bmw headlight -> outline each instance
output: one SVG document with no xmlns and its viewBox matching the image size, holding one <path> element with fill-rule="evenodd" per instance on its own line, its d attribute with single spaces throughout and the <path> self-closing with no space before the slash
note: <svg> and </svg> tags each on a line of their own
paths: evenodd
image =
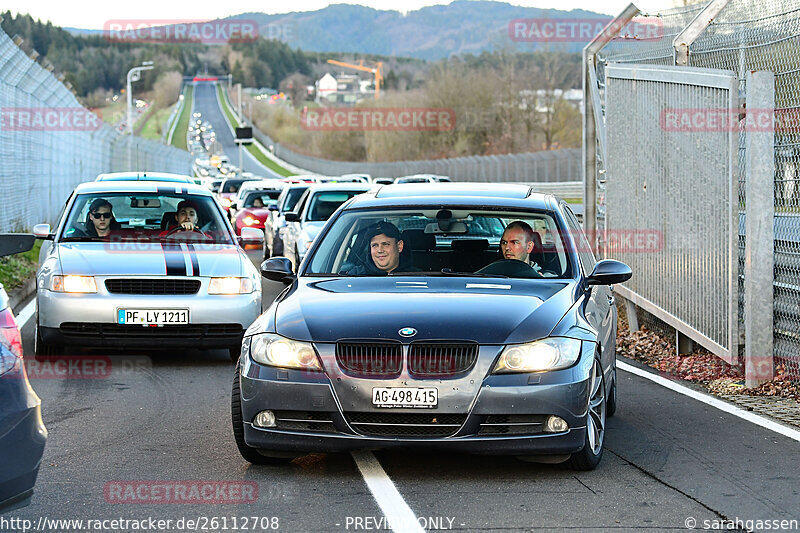
<svg viewBox="0 0 800 533">
<path fill-rule="evenodd" d="M 309 343 L 292 340 L 276 334 L 257 334 L 250 340 L 250 355 L 258 363 L 277 367 L 316 371 L 323 371 L 313 346 Z"/>
<path fill-rule="evenodd" d="M 581 355 L 581 341 L 577 339 L 557 337 L 551 337 L 528 343 L 515 345 L 509 345 L 505 347 L 501 356 L 494 368 L 492 373 L 519 373 L 545 371 L 561 369 L 568 367 L 575 363 Z"/>
</svg>

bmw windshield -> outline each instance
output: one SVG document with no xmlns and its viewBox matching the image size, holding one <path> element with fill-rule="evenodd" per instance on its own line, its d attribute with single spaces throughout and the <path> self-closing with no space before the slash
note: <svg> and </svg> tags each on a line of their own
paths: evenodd
<svg viewBox="0 0 800 533">
<path fill-rule="evenodd" d="M 412 208 L 391 210 L 347 210 L 336 218 L 315 249 L 303 274 L 307 276 L 323 276 L 340 275 L 351 276 L 374 275 L 467 275 L 516 278 L 572 278 L 572 262 L 563 239 L 564 235 L 553 216 L 546 212 L 524 212 L 494 211 L 477 208 L 427 209 Z M 522 236 L 515 236 L 515 228 L 522 228 Z"/>
</svg>

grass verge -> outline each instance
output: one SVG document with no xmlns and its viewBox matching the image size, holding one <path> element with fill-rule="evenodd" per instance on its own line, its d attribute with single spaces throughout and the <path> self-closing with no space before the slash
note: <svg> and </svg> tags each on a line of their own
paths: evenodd
<svg viewBox="0 0 800 533">
<path fill-rule="evenodd" d="M 184 104 L 180 115 L 172 139 L 172 145 L 180 149 L 187 150 L 187 144 L 186 140 L 191 113 L 193 90 L 193 85 L 186 85 L 183 93 L 184 95 Z"/>
<path fill-rule="evenodd" d="M 280 175 L 285 177 L 293 175 L 294 173 L 284 168 L 268 157 L 253 143 L 245 147 L 261 164 Z M 231 125 L 235 127 L 239 122 L 236 116 L 227 104 L 227 101 L 224 96 L 222 86 L 218 84 L 217 86 L 218 98 L 220 101 L 222 109 Z"/>
<path fill-rule="evenodd" d="M 4 257 L 0 257 L 0 283 L 2 283 L 7 291 L 19 287 L 28 279 L 33 276 L 38 267 L 38 261 L 39 251 L 41 247 L 42 241 L 37 238 L 32 249 L 23 253 Z"/>
<path fill-rule="evenodd" d="M 149 113 L 139 132 L 139 136 L 148 139 L 160 141 L 162 137 L 163 130 L 172 111 L 172 107 L 166 107 Z"/>
</svg>

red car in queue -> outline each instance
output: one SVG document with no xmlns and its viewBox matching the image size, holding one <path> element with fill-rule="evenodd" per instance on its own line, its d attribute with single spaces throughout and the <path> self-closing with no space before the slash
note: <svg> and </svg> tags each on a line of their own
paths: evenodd
<svg viewBox="0 0 800 533">
<path fill-rule="evenodd" d="M 273 188 L 260 188 L 246 191 L 240 198 L 240 202 L 234 223 L 234 228 L 237 235 L 240 235 L 242 228 L 247 227 L 256 228 L 263 231 L 271 210 L 277 210 L 277 200 L 281 193 L 281 189 Z"/>
</svg>

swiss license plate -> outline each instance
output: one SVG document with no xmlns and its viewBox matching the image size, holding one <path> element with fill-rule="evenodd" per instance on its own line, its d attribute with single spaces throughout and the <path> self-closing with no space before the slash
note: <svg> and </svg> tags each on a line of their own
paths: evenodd
<svg viewBox="0 0 800 533">
<path fill-rule="evenodd" d="M 375 407 L 392 408 L 396 407 L 417 408 L 435 408 L 438 403 L 438 388 L 432 388 L 392 387 L 377 387 L 372 389 L 373 404 Z"/>
<path fill-rule="evenodd" d="M 123 309 L 121 308 L 117 310 L 117 324 L 124 325 L 140 325 L 144 326 L 159 325 L 182 325 L 189 324 L 189 309 Z"/>
</svg>

